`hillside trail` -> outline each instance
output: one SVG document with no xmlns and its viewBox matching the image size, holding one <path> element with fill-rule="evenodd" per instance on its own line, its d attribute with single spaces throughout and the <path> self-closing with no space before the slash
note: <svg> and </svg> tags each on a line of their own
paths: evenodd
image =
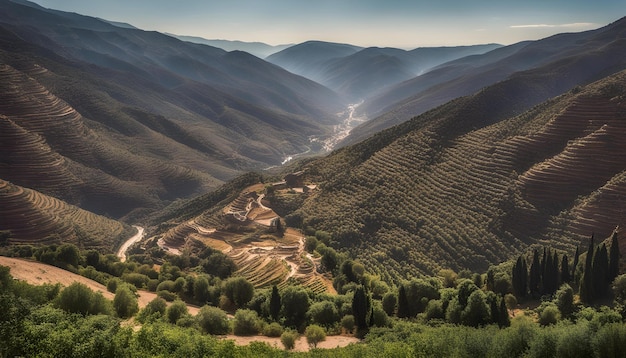
<svg viewBox="0 0 626 358">
<path fill-rule="evenodd" d="M 125 262 L 126 260 L 126 253 L 131 246 L 137 242 L 141 241 L 143 238 L 145 229 L 142 227 L 136 225 L 132 226 L 137 229 L 137 233 L 133 236 L 124 242 L 120 247 L 117 253 L 117 257 L 119 257 L 121 262 Z"/>
</svg>

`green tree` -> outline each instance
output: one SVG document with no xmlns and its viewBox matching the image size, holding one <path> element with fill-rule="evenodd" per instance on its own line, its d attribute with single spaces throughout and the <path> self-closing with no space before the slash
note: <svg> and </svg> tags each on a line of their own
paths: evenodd
<svg viewBox="0 0 626 358">
<path fill-rule="evenodd" d="M 370 313 L 371 307 L 371 299 L 367 293 L 366 294 L 365 289 L 363 286 L 359 286 L 355 292 L 353 297 L 352 304 L 352 310 L 356 325 L 358 330 L 367 330 L 368 326 L 368 318 Z"/>
<path fill-rule="evenodd" d="M 135 295 L 126 284 L 118 286 L 113 302 L 113 306 L 119 318 L 127 318 L 131 317 L 138 312 L 139 309 L 137 297 Z"/>
<path fill-rule="evenodd" d="M 305 331 L 305 335 L 308 344 L 314 348 L 316 348 L 318 343 L 323 341 L 326 339 L 326 335 L 325 330 L 321 327 L 317 325 L 313 324 L 308 326 Z"/>
<path fill-rule="evenodd" d="M 334 303 L 329 301 L 322 301 L 320 302 L 316 302 L 311 305 L 309 309 L 308 314 L 312 319 L 313 323 L 318 324 L 322 326 L 329 327 L 333 325 L 339 321 L 339 314 L 336 307 Z"/>
<path fill-rule="evenodd" d="M 513 267 L 512 272 L 512 282 L 513 290 L 516 296 L 521 298 L 525 297 L 528 289 L 528 272 L 526 262 L 523 256 L 521 254 L 517 260 Z"/>
<path fill-rule="evenodd" d="M 272 288 L 271 297 L 270 295 L 269 311 L 271 318 L 275 321 L 277 321 L 280 315 L 281 305 L 281 297 L 278 289 L 276 285 L 275 284 Z"/>
<path fill-rule="evenodd" d="M 490 309 L 486 301 L 486 296 L 484 292 L 480 290 L 476 290 L 472 292 L 467 300 L 467 304 L 461 314 L 461 322 L 465 325 L 474 327 L 478 327 L 489 323 L 491 316 Z"/>
<path fill-rule="evenodd" d="M 609 262 L 608 283 L 612 283 L 619 274 L 619 264 L 620 256 L 619 245 L 618 241 L 617 232 L 615 231 L 612 236 L 611 240 L 611 244 L 609 254 Z"/>
<path fill-rule="evenodd" d="M 76 246 L 72 244 L 67 243 L 59 246 L 56 250 L 56 260 L 65 264 L 73 266 L 74 268 L 78 268 L 81 258 L 79 250 Z"/>
<path fill-rule="evenodd" d="M 396 294 L 393 292 L 387 292 L 382 298 L 381 302 L 382 304 L 383 310 L 390 316 L 394 315 L 398 299 Z"/>
<path fill-rule="evenodd" d="M 78 313 L 83 315 L 92 314 L 97 314 L 101 313 L 106 314 L 110 314 L 111 310 L 110 305 L 110 301 L 108 301 L 99 293 L 95 293 L 82 283 L 74 282 L 60 292 L 55 302 L 56 306 L 61 309 L 71 313 Z"/>
<path fill-rule="evenodd" d="M 579 293 L 581 301 L 588 304 L 592 303 L 594 299 L 593 274 L 593 265 L 594 247 L 595 249 L 594 240 L 594 236 L 593 233 L 590 239 L 589 247 L 587 251 L 583 273 L 580 284 Z"/>
<path fill-rule="evenodd" d="M 233 333 L 240 336 L 253 335 L 258 334 L 260 330 L 260 321 L 257 312 L 249 309 L 239 309 L 235 314 L 233 322 Z"/>
<path fill-rule="evenodd" d="M 195 301 L 202 305 L 206 304 L 209 300 L 209 288 L 210 286 L 207 277 L 203 275 L 200 275 L 194 279 L 193 284 L 193 297 Z"/>
<path fill-rule="evenodd" d="M 199 311 L 195 318 L 199 326 L 203 332 L 214 335 L 223 335 L 229 333 L 230 329 L 226 312 L 216 307 L 205 305 Z"/>
<path fill-rule="evenodd" d="M 242 277 L 233 277 L 226 280 L 223 284 L 223 292 L 228 299 L 234 304 L 238 307 L 243 307 L 253 298 L 254 294 L 254 287 L 246 278 Z"/>
<path fill-rule="evenodd" d="M 560 319 L 560 314 L 559 310 L 557 306 L 553 304 L 549 304 L 542 309 L 541 313 L 540 311 L 538 322 L 543 326 L 552 325 L 557 323 Z"/>
<path fill-rule="evenodd" d="M 541 265 L 539 259 L 539 254 L 536 248 L 533 252 L 533 259 L 530 268 L 528 286 L 530 293 L 533 297 L 537 297 L 540 295 L 541 275 Z"/>
<path fill-rule="evenodd" d="M 355 327 L 355 323 L 354 316 L 352 315 L 345 315 L 341 320 L 341 327 L 345 329 L 347 333 L 351 333 L 353 332 Z"/>
<path fill-rule="evenodd" d="M 593 263 L 593 287 L 594 291 L 593 296 L 595 298 L 605 298 L 608 292 L 609 282 L 608 280 L 609 266 L 607 249 L 605 244 L 602 244 L 599 249 L 595 251 Z"/>
<path fill-rule="evenodd" d="M 188 316 L 188 309 L 185 303 L 177 298 L 167 309 L 166 312 L 166 317 L 169 323 L 175 324 L 180 319 Z"/>
<path fill-rule="evenodd" d="M 297 327 L 306 322 L 306 316 L 310 306 L 310 300 L 306 291 L 300 287 L 288 286 L 282 293 L 281 301 L 282 307 L 281 311 L 282 315 L 285 319 L 285 325 L 291 327 Z"/>
<path fill-rule="evenodd" d="M 507 307 L 506 302 L 504 298 L 501 298 L 500 301 L 499 311 L 499 315 L 497 323 L 500 328 L 509 327 L 511 323 Z"/>
<path fill-rule="evenodd" d="M 568 283 L 571 281 L 571 277 L 570 272 L 569 263 L 567 255 L 563 255 L 562 259 L 561 260 L 561 268 L 560 281 L 563 283 Z"/>
<path fill-rule="evenodd" d="M 564 283 L 559 289 L 556 293 L 555 298 L 556 304 L 563 317 L 568 318 L 573 314 L 575 308 L 574 303 L 574 293 L 572 287 L 568 284 Z"/>
<path fill-rule="evenodd" d="M 295 347 L 295 343 L 298 337 L 298 333 L 296 331 L 290 330 L 285 330 L 281 335 L 281 342 L 285 348 L 287 350 L 291 350 Z"/>
<path fill-rule="evenodd" d="M 167 304 L 165 300 L 159 297 L 156 297 L 145 306 L 138 314 L 137 319 L 140 323 L 145 323 L 148 318 L 154 315 L 158 317 L 164 316 L 167 308 Z"/>
<path fill-rule="evenodd" d="M 400 318 L 405 318 L 409 317 L 409 303 L 407 298 L 406 291 L 404 285 L 400 285 L 398 293 L 398 302 L 397 317 Z"/>
</svg>

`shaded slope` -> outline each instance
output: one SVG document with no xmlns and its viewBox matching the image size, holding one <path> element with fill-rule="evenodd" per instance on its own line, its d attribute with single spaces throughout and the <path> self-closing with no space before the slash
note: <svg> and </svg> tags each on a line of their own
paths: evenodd
<svg viewBox="0 0 626 358">
<path fill-rule="evenodd" d="M 589 83 L 624 68 L 626 30 L 626 20 L 623 19 L 600 29 L 579 33 L 560 34 L 541 40 L 516 44 L 495 50 L 483 55 L 467 57 L 441 66 L 425 74 L 400 84 L 365 103 L 359 110 L 365 113 L 371 118 L 378 117 L 356 128 L 346 140 L 345 144 L 354 143 L 390 126 L 397 124 L 457 97 L 470 94 L 484 87 L 505 79 L 517 76 L 538 76 L 533 80 L 550 81 L 561 83 L 551 92 L 547 92 L 541 100 L 545 100 L 579 84 Z"/>
<path fill-rule="evenodd" d="M 392 281 L 422 273 L 433 274 L 442 268 L 484 270 L 491 264 L 506 260 L 536 242 L 573 252 L 573 246 L 584 242 L 592 229 L 600 237 L 608 236 L 623 219 L 621 204 L 609 200 L 623 191 L 624 172 L 623 143 L 626 118 L 626 73 L 623 72 L 545 103 L 520 116 L 505 119 L 513 100 L 507 97 L 504 83 L 486 89 L 473 96 L 456 100 L 379 134 L 357 145 L 339 150 L 328 157 L 309 164 L 308 174 L 323 183 L 321 193 L 306 202 L 290 219 L 302 218 L 307 225 L 333 233 L 333 245 L 349 252 L 364 262 L 368 268 Z M 561 189 L 552 193 L 549 188 Z"/>
<path fill-rule="evenodd" d="M 0 208 L 0 229 L 10 231 L 9 244 L 32 244 L 73 243 L 84 249 L 96 249 L 112 253 L 121 242 L 132 235 L 133 228 L 113 220 L 81 209 L 54 198 L 26 188 L 21 187 L 0 179 L 0 200 L 3 204 Z"/>
</svg>

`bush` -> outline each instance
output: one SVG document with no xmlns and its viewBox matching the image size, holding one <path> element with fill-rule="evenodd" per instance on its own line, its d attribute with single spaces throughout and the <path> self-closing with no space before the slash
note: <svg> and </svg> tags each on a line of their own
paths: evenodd
<svg viewBox="0 0 626 358">
<path fill-rule="evenodd" d="M 140 289 L 146 287 L 150 279 L 148 276 L 142 274 L 136 273 L 127 273 L 122 275 L 121 279 L 124 281 L 133 285 L 137 288 Z"/>
<path fill-rule="evenodd" d="M 355 326 L 355 320 L 353 315 L 345 315 L 341 320 L 341 327 L 345 329 L 348 333 L 353 333 Z"/>
<path fill-rule="evenodd" d="M 111 306 L 110 301 L 106 300 L 100 293 L 95 293 L 85 285 L 81 283 L 75 282 L 60 292 L 55 302 L 56 306 L 61 309 L 71 313 L 78 313 L 83 315 L 92 314 L 111 314 Z"/>
<path fill-rule="evenodd" d="M 151 301 L 147 304 L 145 308 L 140 311 L 136 319 L 141 323 L 145 323 L 149 317 L 160 317 L 164 316 L 167 308 L 166 302 L 163 298 L 157 297 Z"/>
<path fill-rule="evenodd" d="M 235 314 L 233 324 L 233 331 L 235 335 L 254 335 L 259 333 L 259 319 L 258 315 L 255 311 L 247 309 L 239 309 Z"/>
<path fill-rule="evenodd" d="M 325 340 L 326 339 L 326 335 L 325 331 L 321 326 L 315 325 L 314 324 L 307 327 L 304 334 L 305 334 L 307 341 L 308 344 L 314 348 L 316 348 L 318 343 Z"/>
<path fill-rule="evenodd" d="M 139 311 L 137 298 L 133 292 L 125 285 L 122 285 L 117 288 L 115 296 L 113 302 L 113 306 L 119 318 L 127 318 L 131 317 Z"/>
<path fill-rule="evenodd" d="M 188 315 L 188 309 L 186 305 L 182 300 L 176 300 L 167 308 L 166 313 L 167 321 L 174 324 L 181 318 Z"/>
<path fill-rule="evenodd" d="M 251 300 L 254 295 L 254 286 L 243 277 L 232 277 L 224 282 L 223 287 L 223 292 L 226 297 L 234 304 L 238 307 L 243 307 Z"/>
<path fill-rule="evenodd" d="M 209 334 L 218 335 L 228 334 L 230 330 L 228 319 L 226 313 L 222 310 L 216 307 L 208 306 L 203 306 L 198 313 L 196 317 L 196 320 L 202 331 Z"/>
<path fill-rule="evenodd" d="M 396 293 L 392 292 L 388 292 L 383 296 L 382 301 L 382 306 L 384 311 L 390 316 L 394 315 L 397 302 L 398 299 Z"/>
<path fill-rule="evenodd" d="M 553 304 L 549 304 L 544 308 L 539 315 L 538 321 L 542 326 L 546 326 L 556 324 L 560 319 L 560 314 L 559 310 L 557 306 Z"/>
<path fill-rule="evenodd" d="M 157 296 L 169 302 L 171 302 L 179 298 L 177 294 L 171 292 L 166 290 L 161 290 L 163 291 L 157 291 Z"/>
<path fill-rule="evenodd" d="M 325 326 L 331 326 L 339 321 L 339 315 L 336 307 L 334 303 L 327 301 L 323 301 L 321 302 L 317 302 L 311 305 L 308 314 L 311 318 L 314 323 Z"/>
<path fill-rule="evenodd" d="M 279 337 L 281 336 L 283 332 L 283 328 L 280 324 L 276 322 L 273 322 L 268 325 L 264 328 L 263 334 L 268 337 Z"/>
<path fill-rule="evenodd" d="M 298 333 L 296 331 L 290 330 L 285 330 L 281 335 L 281 342 L 286 350 L 290 350 L 294 348 L 295 347 L 295 343 L 298 337 Z"/>
</svg>

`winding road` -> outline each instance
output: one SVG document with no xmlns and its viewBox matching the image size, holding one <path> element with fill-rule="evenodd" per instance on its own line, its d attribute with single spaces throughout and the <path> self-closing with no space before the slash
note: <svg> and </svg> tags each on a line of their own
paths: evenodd
<svg viewBox="0 0 626 358">
<path fill-rule="evenodd" d="M 123 243 L 120 247 L 117 253 L 117 255 L 120 259 L 121 262 L 125 262 L 126 258 L 126 251 L 135 243 L 139 241 L 143 238 L 144 232 L 144 228 L 139 226 L 134 225 L 134 226 L 137 230 L 137 234 L 136 234 Z"/>
</svg>

